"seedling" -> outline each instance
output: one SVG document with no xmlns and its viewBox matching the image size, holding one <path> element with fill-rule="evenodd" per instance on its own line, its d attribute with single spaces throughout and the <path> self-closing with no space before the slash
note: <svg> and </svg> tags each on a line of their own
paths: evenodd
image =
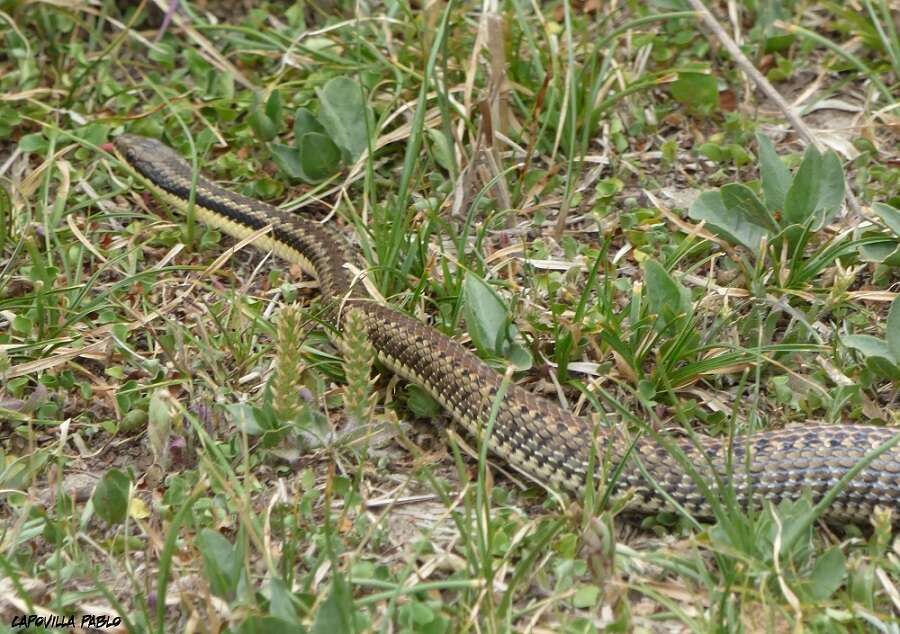
<svg viewBox="0 0 900 634">
<path fill-rule="evenodd" d="M 848 250 L 846 241 L 838 241 L 816 251 L 814 255 L 804 260 L 806 248 L 812 240 L 839 212 L 844 199 L 845 187 L 843 168 L 837 154 L 830 150 L 822 154 L 813 146 L 808 147 L 797 171 L 793 175 L 777 154 L 770 140 L 763 135 L 757 133 L 761 179 L 762 200 L 747 184 L 730 183 L 717 190 L 701 194 L 688 211 L 692 219 L 705 222 L 713 232 L 731 244 L 745 247 L 758 262 L 768 254 L 774 269 L 780 272 L 780 283 L 787 288 L 799 287 Z"/>
<path fill-rule="evenodd" d="M 318 90 L 319 112 L 317 117 L 309 108 L 301 107 L 295 112 L 294 127 L 295 146 L 271 143 L 273 158 L 283 172 L 292 178 L 299 179 L 312 184 L 322 182 L 337 172 L 341 164 L 349 165 L 356 161 L 369 146 L 369 139 L 374 127 L 372 109 L 367 105 L 362 88 L 357 82 L 346 77 L 334 77 Z"/>
</svg>

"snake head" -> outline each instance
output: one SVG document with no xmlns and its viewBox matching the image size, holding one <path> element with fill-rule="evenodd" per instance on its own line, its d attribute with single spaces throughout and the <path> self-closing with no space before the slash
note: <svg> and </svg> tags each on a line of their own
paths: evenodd
<svg viewBox="0 0 900 634">
<path fill-rule="evenodd" d="M 179 154 L 159 140 L 138 135 L 125 133 L 118 136 L 114 141 L 115 148 L 126 163 L 130 165 L 143 176 L 154 180 L 153 175 L 170 172 L 173 168 L 181 170 L 187 169 L 189 173 L 191 169 Z"/>
</svg>

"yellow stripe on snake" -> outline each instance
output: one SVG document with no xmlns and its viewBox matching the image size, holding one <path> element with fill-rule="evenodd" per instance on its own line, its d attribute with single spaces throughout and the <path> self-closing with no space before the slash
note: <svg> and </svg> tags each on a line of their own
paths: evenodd
<svg viewBox="0 0 900 634">
<path fill-rule="evenodd" d="M 666 440 L 647 434 L 632 441 L 624 431 L 598 426 L 516 385 L 504 385 L 500 375 L 458 343 L 425 324 L 371 300 L 355 284 L 345 264 L 355 260 L 343 237 L 326 225 L 290 214 L 264 203 L 226 190 L 199 175 L 174 151 L 157 140 L 123 134 L 114 141 L 119 155 L 138 173 L 153 192 L 183 212 L 188 206 L 193 182 L 195 213 L 202 221 L 239 239 L 265 228 L 270 229 L 253 244 L 298 265 L 317 279 L 331 322 L 337 329 L 349 311 L 357 312 L 380 361 L 393 372 L 425 388 L 472 436 L 482 438 L 501 389 L 489 437 L 483 438 L 492 453 L 551 488 L 582 497 L 588 481 L 601 488 L 611 473 L 619 472 L 614 484 L 616 491 L 632 491 L 625 510 L 651 514 L 678 504 L 695 517 L 713 517 L 713 508 L 703 491 L 719 496 L 730 490 L 741 507 L 797 498 L 806 490 L 816 502 L 862 459 L 895 437 L 897 430 L 872 426 L 811 426 L 737 436 L 730 442 L 702 435 Z M 876 505 L 892 508 L 895 522 L 900 516 L 900 450 L 895 443 L 859 471 L 838 494 L 823 516 L 830 520 L 868 521 Z"/>
</svg>

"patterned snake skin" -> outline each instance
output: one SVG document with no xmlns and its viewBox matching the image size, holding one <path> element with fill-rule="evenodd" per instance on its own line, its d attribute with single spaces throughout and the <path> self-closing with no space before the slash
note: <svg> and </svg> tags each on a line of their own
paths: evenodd
<svg viewBox="0 0 900 634">
<path fill-rule="evenodd" d="M 594 485 L 603 487 L 606 477 L 620 467 L 616 491 L 631 491 L 626 510 L 645 514 L 672 508 L 673 501 L 696 517 L 712 517 L 713 508 L 705 493 L 719 499 L 730 490 L 743 507 L 766 500 L 795 499 L 807 490 L 816 502 L 868 454 L 881 447 L 882 452 L 851 479 L 824 513 L 827 520 L 867 523 L 876 504 L 891 508 L 895 520 L 900 519 L 900 453 L 896 440 L 885 450 L 882 445 L 898 436 L 894 429 L 869 426 L 814 426 L 759 433 L 734 439 L 730 449 L 726 441 L 700 435 L 663 441 L 645 436 L 631 441 L 624 432 L 598 426 L 563 409 L 513 384 L 507 386 L 487 441 L 492 452 L 531 477 L 555 489 L 580 496 L 584 493 L 589 465 L 596 465 Z M 317 279 L 326 304 L 332 306 L 327 318 L 338 328 L 347 311 L 359 312 L 380 361 L 391 370 L 426 389 L 472 436 L 481 437 L 503 382 L 501 376 L 459 344 L 430 327 L 367 298 L 344 265 L 356 259 L 341 236 L 325 225 L 289 214 L 264 203 L 223 189 L 201 176 L 194 177 L 190 166 L 174 151 L 157 140 L 123 134 L 114 141 L 119 156 L 133 168 L 151 190 L 183 212 L 195 183 L 195 214 L 202 221 L 240 239 L 266 227 L 270 229 L 253 244 L 297 264 Z"/>
</svg>

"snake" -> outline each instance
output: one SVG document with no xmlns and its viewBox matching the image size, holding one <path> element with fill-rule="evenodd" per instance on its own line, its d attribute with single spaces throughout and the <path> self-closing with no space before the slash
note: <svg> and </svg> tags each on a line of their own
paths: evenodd
<svg viewBox="0 0 900 634">
<path fill-rule="evenodd" d="M 372 298 L 347 265 L 360 261 L 339 229 L 223 188 L 193 169 L 174 149 L 158 140 L 123 132 L 112 141 L 115 152 L 144 186 L 179 212 L 187 213 L 190 207 L 198 220 L 239 240 L 254 236 L 254 246 L 295 264 L 316 280 L 323 299 L 323 317 L 338 336 L 351 313 L 369 341 L 380 365 L 427 391 L 469 435 L 487 446 L 490 453 L 539 484 L 566 497 L 583 500 L 589 492 L 616 496 L 625 512 L 640 515 L 679 512 L 713 520 L 732 504 L 746 511 L 806 496 L 826 522 L 869 523 L 877 506 L 890 510 L 892 521 L 900 520 L 900 429 L 859 424 L 803 425 L 716 437 L 694 430 L 681 436 L 657 431 L 647 422 L 635 433 L 623 425 L 608 425 L 573 413 L 546 397 L 536 395 L 497 371 L 460 343 L 423 322 Z"/>
</svg>

